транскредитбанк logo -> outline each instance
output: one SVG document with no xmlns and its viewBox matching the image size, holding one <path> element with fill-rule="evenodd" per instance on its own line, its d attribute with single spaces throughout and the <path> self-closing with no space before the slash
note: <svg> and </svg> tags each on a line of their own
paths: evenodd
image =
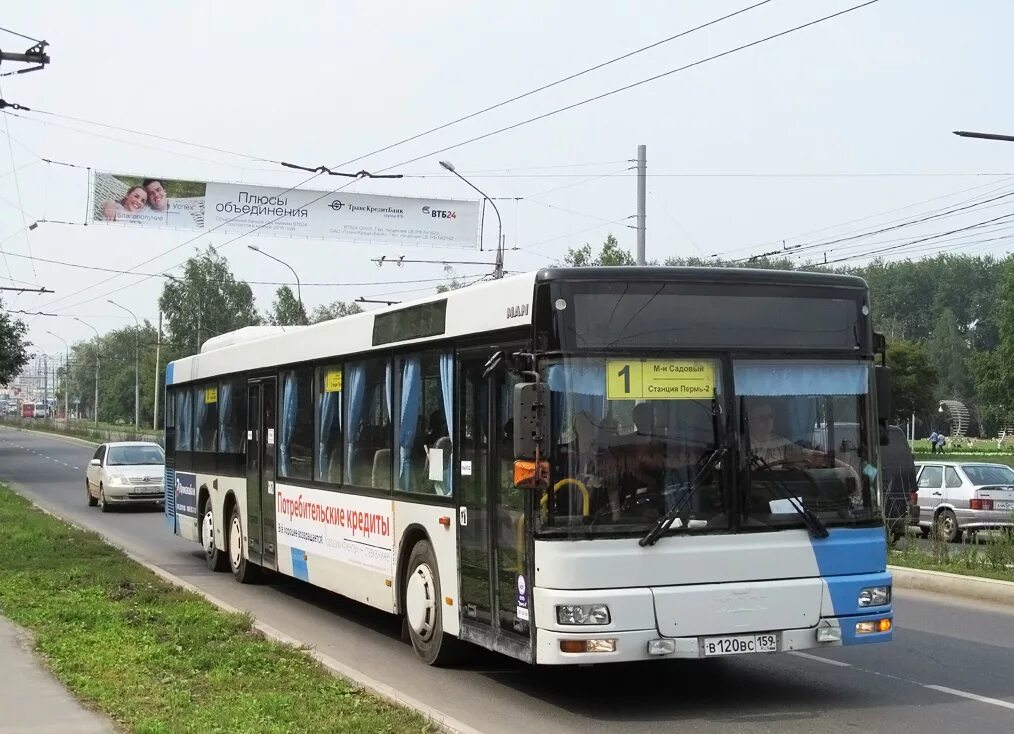
<svg viewBox="0 0 1014 734">
<path fill-rule="evenodd" d="M 343 206 L 342 202 L 336 199 L 331 202 L 329 206 L 332 210 L 336 211 L 336 212 L 341 210 Z"/>
</svg>

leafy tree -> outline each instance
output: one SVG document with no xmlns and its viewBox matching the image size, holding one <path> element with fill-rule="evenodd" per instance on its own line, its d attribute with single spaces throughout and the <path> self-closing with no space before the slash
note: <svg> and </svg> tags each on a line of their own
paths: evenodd
<svg viewBox="0 0 1014 734">
<path fill-rule="evenodd" d="M 199 352 L 201 344 L 208 338 L 244 327 L 261 323 L 255 306 L 253 293 L 248 284 L 235 279 L 229 267 L 228 261 L 209 246 L 207 250 L 189 259 L 185 265 L 183 276 L 166 281 L 158 304 L 165 316 L 168 341 L 180 350 L 180 357 Z"/>
<path fill-rule="evenodd" d="M 444 270 L 445 274 L 450 280 L 446 283 L 439 284 L 436 288 L 437 293 L 444 293 L 465 287 L 468 284 L 460 280 L 454 268 L 450 265 L 445 265 Z"/>
<path fill-rule="evenodd" d="M 267 319 L 271 324 L 284 326 L 305 324 L 308 322 L 304 308 L 288 285 L 283 285 L 276 290 L 276 298 L 272 306 L 272 310 L 268 315 Z"/>
<path fill-rule="evenodd" d="M 927 416 L 936 409 L 937 404 L 935 396 L 937 375 L 922 347 L 917 342 L 899 341 L 887 346 L 887 362 L 891 369 L 892 401 L 895 419 L 902 421 L 910 418 L 913 413 L 917 416 Z"/>
<path fill-rule="evenodd" d="M 982 412 L 991 423 L 991 428 L 998 428 L 1001 423 L 1006 425 L 1014 420 L 1014 258 L 1009 258 L 1005 266 L 998 301 L 996 319 L 998 342 L 996 349 L 989 352 L 981 352 L 972 359 L 972 370 Z"/>
<path fill-rule="evenodd" d="M 0 385 L 5 385 L 18 375 L 30 359 L 28 348 L 32 345 L 26 340 L 27 326 L 19 319 L 13 319 L 3 308 L 2 302 L 0 302 Z"/>
<path fill-rule="evenodd" d="M 618 240 L 610 233 L 604 242 L 597 256 L 593 256 L 592 246 L 587 243 L 579 248 L 569 248 L 564 260 L 565 265 L 574 267 L 597 266 L 623 266 L 636 265 L 635 259 L 628 250 L 620 248 Z"/>
<path fill-rule="evenodd" d="M 968 359 L 968 347 L 954 314 L 950 309 L 945 308 L 940 313 L 932 336 L 926 344 L 926 350 L 931 363 L 938 375 L 937 400 L 956 399 L 968 404 L 974 398 L 974 386 L 969 372 Z"/>
<path fill-rule="evenodd" d="M 362 313 L 363 308 L 354 302 L 347 302 L 338 300 L 328 304 L 320 305 L 314 308 L 310 316 L 310 323 L 318 323 L 324 321 L 336 319 L 355 314 Z"/>
</svg>

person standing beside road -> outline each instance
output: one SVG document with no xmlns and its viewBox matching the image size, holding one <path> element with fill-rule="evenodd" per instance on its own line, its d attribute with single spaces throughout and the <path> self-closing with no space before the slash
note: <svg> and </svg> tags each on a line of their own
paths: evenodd
<svg viewBox="0 0 1014 734">
<path fill-rule="evenodd" d="M 940 435 L 934 430 L 929 437 L 929 441 L 931 445 L 931 453 L 935 454 L 937 450 L 937 442 Z"/>
</svg>

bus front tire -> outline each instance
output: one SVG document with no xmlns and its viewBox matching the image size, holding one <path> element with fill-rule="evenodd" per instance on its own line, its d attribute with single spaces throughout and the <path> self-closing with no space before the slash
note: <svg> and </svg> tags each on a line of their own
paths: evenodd
<svg viewBox="0 0 1014 734">
<path fill-rule="evenodd" d="M 259 578 L 259 568 L 254 564 L 250 563 L 243 553 L 243 547 L 245 539 L 241 514 L 237 503 L 232 508 L 226 539 L 229 556 L 229 562 L 233 575 L 238 582 L 245 584 L 254 583 Z"/>
<path fill-rule="evenodd" d="M 414 546 L 409 556 L 403 586 L 404 590 L 404 613 L 410 640 L 418 657 L 428 665 L 439 666 L 451 665 L 462 658 L 462 643 L 451 635 L 445 634 L 442 628 L 442 597 L 437 562 L 429 540 L 420 540 Z"/>
<path fill-rule="evenodd" d="M 218 549 L 215 542 L 214 527 L 214 518 L 211 499 L 209 496 L 204 504 L 200 529 L 201 535 L 200 539 L 202 544 L 208 569 L 213 572 L 223 572 L 229 567 L 229 559 L 226 553 Z"/>
</svg>

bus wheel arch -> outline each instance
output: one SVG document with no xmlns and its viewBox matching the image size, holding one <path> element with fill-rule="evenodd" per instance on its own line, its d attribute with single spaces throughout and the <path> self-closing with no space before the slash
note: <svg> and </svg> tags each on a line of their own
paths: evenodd
<svg viewBox="0 0 1014 734">
<path fill-rule="evenodd" d="M 399 547 L 395 576 L 396 596 L 395 600 L 397 613 L 404 616 L 405 612 L 405 581 L 407 577 L 407 567 L 410 554 L 417 543 L 424 540 L 431 542 L 428 534 L 421 524 L 411 524 L 404 531 Z"/>
<path fill-rule="evenodd" d="M 399 553 L 405 560 L 399 559 L 400 575 L 400 610 L 412 645 L 418 657 L 428 665 L 440 666 L 452 664 L 462 658 L 462 643 L 456 638 L 443 630 L 443 600 L 440 576 L 435 552 L 428 536 L 423 531 L 422 535 L 405 533 L 403 545 L 407 548 L 411 546 L 407 553 Z"/>
</svg>

